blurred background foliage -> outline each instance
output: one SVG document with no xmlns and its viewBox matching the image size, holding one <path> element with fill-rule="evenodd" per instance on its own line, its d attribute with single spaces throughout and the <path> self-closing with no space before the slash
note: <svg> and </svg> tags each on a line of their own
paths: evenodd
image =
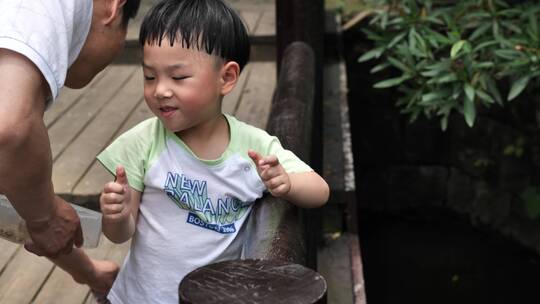
<svg viewBox="0 0 540 304">
<path fill-rule="evenodd" d="M 404 0 L 400 1 L 380 0 L 363 1 L 345 0 L 328 0 L 327 7 L 339 10 L 346 18 L 359 11 L 369 9 L 373 11 L 368 27 L 362 29 L 375 47 L 360 57 L 358 61 L 378 60 L 378 64 L 370 72 L 375 73 L 390 69 L 390 77 L 373 85 L 381 89 L 396 87 L 401 94 L 397 106 L 414 121 L 421 114 L 429 118 L 438 117 L 443 131 L 447 128 L 449 115 L 453 112 L 461 113 L 469 126 L 474 126 L 478 106 L 490 107 L 495 104 L 501 105 L 516 98 L 527 88 L 538 88 L 540 72 L 540 37 L 539 24 L 540 2 L 530 1 L 477 0 L 452 1 L 444 0 Z"/>
</svg>

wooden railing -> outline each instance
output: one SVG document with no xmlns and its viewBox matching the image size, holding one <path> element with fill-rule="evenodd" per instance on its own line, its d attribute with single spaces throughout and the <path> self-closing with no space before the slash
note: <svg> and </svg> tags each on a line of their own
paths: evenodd
<svg viewBox="0 0 540 304">
<path fill-rule="evenodd" d="M 309 163 L 310 153 L 312 111 L 314 97 L 315 59 L 313 50 L 305 42 L 293 42 L 285 50 L 281 64 L 277 87 L 274 97 L 267 129 L 269 133 L 278 137 L 284 148 L 289 149 L 305 161 Z M 267 195 L 256 202 L 246 228 L 248 232 L 245 248 L 246 258 L 276 259 L 305 264 L 306 251 L 302 225 L 298 208 L 286 201 Z"/>
</svg>

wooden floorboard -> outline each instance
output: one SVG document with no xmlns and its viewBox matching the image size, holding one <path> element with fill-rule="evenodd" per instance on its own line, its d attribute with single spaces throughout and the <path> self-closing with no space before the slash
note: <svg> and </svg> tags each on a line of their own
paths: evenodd
<svg viewBox="0 0 540 304">
<path fill-rule="evenodd" d="M 58 120 L 52 127 L 48 129 L 51 145 L 52 156 L 54 160 L 58 159 L 70 143 L 79 136 L 86 126 L 109 100 L 114 96 L 128 77 L 135 72 L 136 68 L 132 66 L 117 65 L 108 67 L 110 71 L 82 96 L 81 100 Z"/>
<path fill-rule="evenodd" d="M 116 87 L 114 94 L 100 97 L 106 99 L 103 109 L 89 122 L 78 136 L 65 150 L 62 156 L 55 161 L 53 173 L 53 182 L 56 193 L 71 193 L 77 183 L 90 168 L 94 161 L 95 156 L 102 150 L 125 120 L 129 114 L 141 100 L 142 92 L 142 77 L 138 67 L 129 66 L 127 71 L 129 75 L 126 82 L 122 86 Z"/>
<path fill-rule="evenodd" d="M 98 195 L 105 184 L 113 179 L 111 173 L 106 170 L 98 161 L 94 161 L 90 169 L 76 186 L 73 192 L 73 196 L 77 203 L 86 204 L 92 202 L 92 200 L 97 203 Z M 126 121 L 113 137 L 113 139 L 142 121 L 153 116 L 153 115 L 142 99 Z"/>
<path fill-rule="evenodd" d="M 276 66 L 274 62 L 256 62 L 251 64 L 250 76 L 246 85 L 241 95 L 235 116 L 240 120 L 257 127 L 265 129 L 267 123 L 270 110 L 271 102 L 276 83 Z"/>
<path fill-rule="evenodd" d="M 275 11 L 274 0 L 241 0 L 237 1 L 231 0 L 233 1 L 225 1 L 241 15 L 248 26 L 248 30 L 252 33 L 254 28 L 250 22 L 251 17 L 256 16 L 258 21 L 259 12 L 266 11 Z M 142 0 L 140 6 L 138 13 L 135 19 L 131 19 L 128 25 L 126 40 L 132 42 L 138 41 L 138 37 L 141 25 L 145 15 L 156 1 L 154 0 Z M 275 34 L 275 30 L 269 34 Z"/>
<path fill-rule="evenodd" d="M 22 303 L 29 303 L 48 277 L 53 268 L 53 264 L 48 260 L 44 258 L 38 257 L 24 250 L 18 250 L 14 258 L 10 261 L 0 277 L 0 303 L 11 303 L 15 304 Z"/>
<path fill-rule="evenodd" d="M 81 89 L 71 89 L 64 87 L 52 106 L 45 112 L 44 119 L 45 124 L 47 128 L 51 128 L 53 124 L 59 120 L 68 111 L 76 104 L 81 100 L 82 96 L 86 94 L 91 88 L 95 87 L 97 83 L 99 83 L 100 79 L 110 71 L 110 69 L 106 69 L 97 75 L 90 84 L 85 87 Z"/>
</svg>

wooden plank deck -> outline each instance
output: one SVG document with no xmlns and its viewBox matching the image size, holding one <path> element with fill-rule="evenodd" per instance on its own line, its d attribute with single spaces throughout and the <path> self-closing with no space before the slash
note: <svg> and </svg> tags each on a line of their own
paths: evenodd
<svg viewBox="0 0 540 304">
<path fill-rule="evenodd" d="M 100 73 L 85 89 L 77 90 L 63 88 L 54 106 L 46 112 L 44 120 L 49 131 L 54 162 L 53 179 L 56 193 L 75 203 L 97 206 L 97 200 L 104 184 L 111 180 L 111 175 L 95 161 L 95 156 L 120 134 L 143 120 L 152 116 L 144 102 L 142 92 L 142 72 L 138 63 L 131 64 L 113 64 Z M 21 246 L 0 239 L 0 304 L 36 303 L 87 304 L 93 302 L 87 287 L 74 282 L 69 275 L 46 259 L 35 256 L 25 251 Z M 274 61 L 250 62 L 241 75 L 240 81 L 234 91 L 226 97 L 223 103 L 223 111 L 234 115 L 241 120 L 259 127 L 264 128 L 268 119 L 271 101 L 276 82 L 276 65 Z M 275 35 L 274 0 L 230 0 L 229 2 L 238 10 L 246 23 L 252 37 Z M 122 262 L 130 244 L 115 245 L 102 236 L 100 247 L 86 251 L 91 257 Z M 154 0 L 143 0 L 140 14 L 128 31 L 128 45 L 134 45 L 142 16 Z"/>
</svg>

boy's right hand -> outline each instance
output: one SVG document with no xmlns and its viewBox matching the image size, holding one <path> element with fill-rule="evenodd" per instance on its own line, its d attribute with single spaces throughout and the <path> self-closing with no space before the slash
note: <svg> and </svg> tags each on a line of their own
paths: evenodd
<svg viewBox="0 0 540 304">
<path fill-rule="evenodd" d="M 130 216 L 129 204 L 131 195 L 131 190 L 128 183 L 126 172 L 123 166 L 118 165 L 116 169 L 116 179 L 114 182 L 110 182 L 106 184 L 100 198 L 100 206 L 104 220 L 115 222 L 121 222 Z"/>
</svg>

